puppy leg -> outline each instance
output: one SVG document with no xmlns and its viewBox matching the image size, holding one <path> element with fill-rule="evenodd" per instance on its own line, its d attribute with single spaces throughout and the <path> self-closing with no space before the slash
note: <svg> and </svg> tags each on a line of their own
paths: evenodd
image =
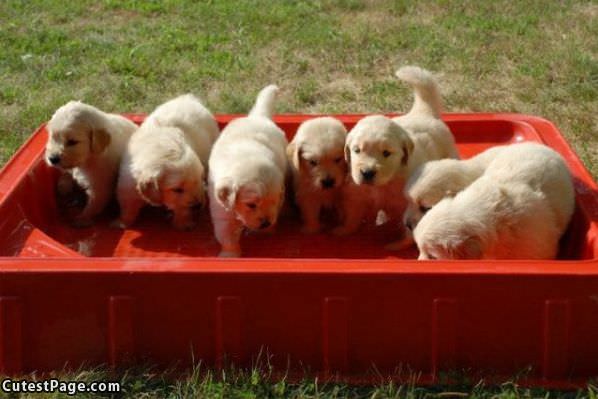
<svg viewBox="0 0 598 399">
<path fill-rule="evenodd" d="M 320 229 L 320 225 L 319 218 L 321 207 L 321 203 L 318 201 L 313 201 L 310 199 L 303 199 L 299 204 L 302 216 L 303 222 L 302 232 L 306 234 L 310 234 L 317 233 Z"/>
<path fill-rule="evenodd" d="M 335 235 L 339 236 L 351 234 L 358 230 L 366 211 L 365 206 L 366 205 L 359 202 L 353 203 L 350 201 L 343 201 L 343 221 L 342 225 L 335 228 L 332 232 Z"/>
<path fill-rule="evenodd" d="M 141 209 L 144 205 L 144 202 L 141 198 L 137 197 L 135 198 L 127 198 L 126 200 L 119 198 L 119 202 L 121 211 L 119 219 L 115 220 L 111 225 L 115 227 L 124 229 L 133 225 L 136 220 Z"/>
<path fill-rule="evenodd" d="M 172 224 L 175 229 L 185 231 L 193 229 L 196 225 L 192 217 L 193 216 L 190 207 L 182 207 L 175 210 L 173 219 Z"/>
<path fill-rule="evenodd" d="M 74 218 L 73 225 L 76 227 L 90 227 L 93 223 L 93 218 L 102 212 L 111 199 L 112 191 L 112 183 L 111 179 L 101 178 L 89 181 L 89 185 L 85 190 L 87 197 L 87 202 L 85 207 L 81 213 Z"/>
<path fill-rule="evenodd" d="M 239 222 L 232 218 L 222 218 L 214 223 L 214 233 L 217 240 L 221 245 L 221 252 L 219 253 L 219 257 L 240 257 L 241 255 L 240 239 L 242 230 L 242 227 Z"/>
</svg>

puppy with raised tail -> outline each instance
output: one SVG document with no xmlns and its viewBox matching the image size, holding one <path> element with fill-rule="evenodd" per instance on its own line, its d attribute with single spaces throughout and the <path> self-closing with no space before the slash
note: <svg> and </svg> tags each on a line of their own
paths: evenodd
<svg viewBox="0 0 598 399">
<path fill-rule="evenodd" d="M 210 159 L 208 186 L 212 221 L 216 238 L 221 245 L 220 257 L 236 257 L 241 255 L 240 237 L 244 227 L 253 230 L 265 230 L 276 224 L 280 210 L 283 204 L 285 192 L 285 180 L 287 169 L 287 160 L 285 151 L 288 144 L 284 133 L 272 120 L 275 98 L 278 89 L 274 84 L 264 88 L 258 95 L 254 106 L 247 117 L 239 118 L 232 121 L 225 127 L 215 144 Z"/>
<path fill-rule="evenodd" d="M 115 184 L 122 156 L 131 135 L 138 128 L 133 122 L 126 118 L 119 115 L 106 113 L 90 105 L 76 101 L 71 101 L 58 109 L 54 114 L 46 127 L 49 135 L 45 153 L 46 160 L 49 165 L 62 169 L 71 174 L 74 181 L 85 191 L 87 199 L 85 207 L 72 223 L 76 226 L 83 227 L 91 225 L 95 216 L 102 212 L 106 206 L 113 197 Z"/>
<path fill-rule="evenodd" d="M 347 167 L 344 157 L 344 148 L 347 132 L 343 123 L 333 117 L 321 117 L 306 121 L 300 125 L 295 136 L 287 148 L 287 154 L 292 174 L 295 200 L 300 209 L 303 221 L 302 231 L 306 233 L 314 233 L 320 231 L 320 211 L 324 208 L 333 208 L 340 206 L 341 192 L 347 173 Z"/>
<path fill-rule="evenodd" d="M 538 143 L 523 143 L 505 147 L 489 164 L 484 174 L 465 189 L 452 198 L 444 198 L 424 215 L 414 230 L 414 237 L 420 252 L 419 259 L 553 259 L 557 255 L 559 239 L 566 229 L 573 213 L 575 200 L 571 176 L 562 157 L 552 149 Z"/>
<path fill-rule="evenodd" d="M 345 148 L 345 156 L 350 169 L 352 180 L 345 185 L 343 197 L 343 208 L 344 218 L 343 225 L 335 229 L 334 233 L 339 235 L 352 233 L 358 229 L 362 220 L 371 221 L 380 210 L 384 211 L 389 222 L 402 226 L 401 219 L 406 206 L 403 190 L 406 181 L 416 168 L 427 161 L 445 158 L 458 158 L 454 139 L 449 129 L 440 118 L 441 101 L 437 82 L 431 73 L 418 67 L 407 66 L 397 70 L 397 77 L 412 85 L 414 92 L 414 103 L 411 109 L 406 115 L 392 119 L 380 115 L 367 117 L 359 121 L 348 135 Z"/>
<path fill-rule="evenodd" d="M 144 122 L 131 138 L 120 169 L 117 192 L 121 211 L 120 220 L 116 222 L 120 227 L 125 228 L 133 224 L 137 218 L 140 210 L 146 203 L 155 206 L 164 206 L 173 212 L 173 226 L 177 229 L 186 230 L 194 227 L 195 223 L 192 218 L 192 209 L 205 203 L 205 172 L 212 146 L 219 133 L 218 125 L 210 111 L 193 95 L 186 94 L 160 105 Z"/>
</svg>

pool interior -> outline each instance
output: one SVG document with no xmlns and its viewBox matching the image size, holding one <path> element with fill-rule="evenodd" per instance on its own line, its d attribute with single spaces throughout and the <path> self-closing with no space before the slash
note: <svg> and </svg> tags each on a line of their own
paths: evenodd
<svg viewBox="0 0 598 399">
<path fill-rule="evenodd" d="M 109 223 L 117 217 L 118 208 L 115 202 L 99 217 L 94 225 L 88 228 L 73 228 L 67 222 L 67 215 L 75 211 L 76 207 L 65 209 L 57 204 L 54 188 L 58 174 L 41 160 L 41 153 L 40 159 L 18 184 L 16 188 L 0 209 L 5 218 L 0 224 L 0 256 L 21 257 L 210 257 L 218 255 L 219 245 L 214 238 L 208 210 L 204 209 L 198 216 L 198 227 L 188 232 L 174 230 L 170 225 L 168 213 L 164 209 L 146 207 L 133 227 L 126 230 L 111 227 Z M 344 237 L 333 236 L 329 231 L 337 224 L 333 215 L 324 215 L 323 231 L 312 236 L 300 233 L 301 221 L 297 210 L 288 200 L 272 233 L 246 233 L 241 240 L 245 258 L 362 259 L 417 259 L 417 251 L 415 247 L 399 252 L 384 250 L 384 244 L 398 239 L 398 227 L 387 225 L 365 227 L 359 233 Z M 461 157 L 468 158 L 492 146 L 530 140 L 543 141 L 537 132 L 527 124 L 504 120 L 448 121 L 455 136 Z M 569 229 L 561 240 L 559 259 L 588 259 L 593 257 L 592 241 L 587 237 L 590 224 L 579 203 Z M 298 126 L 298 122 L 279 124 L 291 139 Z M 353 126 L 347 122 L 348 130 Z"/>
</svg>

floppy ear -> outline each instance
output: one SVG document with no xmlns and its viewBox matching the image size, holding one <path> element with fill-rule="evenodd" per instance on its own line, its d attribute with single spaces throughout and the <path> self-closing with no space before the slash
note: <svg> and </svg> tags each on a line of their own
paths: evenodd
<svg viewBox="0 0 598 399">
<path fill-rule="evenodd" d="M 152 177 L 138 181 L 137 186 L 137 190 L 142 198 L 152 205 L 157 206 L 162 204 L 162 196 L 157 177 Z"/>
<path fill-rule="evenodd" d="M 101 153 L 111 142 L 111 138 L 109 134 L 103 129 L 94 129 L 92 128 L 90 136 L 90 142 L 91 152 L 95 154 Z"/>
<path fill-rule="evenodd" d="M 407 136 L 406 136 L 403 142 L 402 146 L 403 156 L 401 160 L 401 164 L 405 167 L 408 163 L 409 157 L 411 156 L 414 149 L 414 144 L 411 138 Z"/>
<path fill-rule="evenodd" d="M 482 259 L 482 246 L 480 238 L 472 236 L 462 241 L 455 247 L 453 251 L 458 259 Z"/>
<path fill-rule="evenodd" d="M 351 164 L 351 148 L 350 150 L 351 142 L 350 137 L 348 134 L 345 142 L 344 151 L 345 160 L 348 167 L 350 168 Z"/>
<path fill-rule="evenodd" d="M 300 143 L 299 145 L 293 142 L 291 142 L 287 147 L 287 154 L 295 169 L 299 170 L 301 166 L 301 147 Z"/>
<path fill-rule="evenodd" d="M 215 188 L 216 196 L 218 201 L 227 211 L 232 209 L 234 206 L 236 198 L 236 190 L 231 182 L 227 182 L 220 185 Z"/>
</svg>

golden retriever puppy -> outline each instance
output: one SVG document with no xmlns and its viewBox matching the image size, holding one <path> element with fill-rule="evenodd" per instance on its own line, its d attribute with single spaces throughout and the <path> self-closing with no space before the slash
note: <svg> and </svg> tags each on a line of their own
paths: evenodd
<svg viewBox="0 0 598 399">
<path fill-rule="evenodd" d="M 173 212 L 173 228 L 187 230 L 193 228 L 195 223 L 192 217 L 193 209 L 205 203 L 205 171 L 212 146 L 218 135 L 218 126 L 211 112 L 193 95 L 186 94 L 160 105 L 144 122 L 131 138 L 121 165 L 117 190 L 117 194 L 121 211 L 120 220 L 115 223 L 123 229 L 134 223 L 141 209 L 146 203 L 155 206 L 163 206 Z"/>
<path fill-rule="evenodd" d="M 84 189 L 87 199 L 85 207 L 72 223 L 76 226 L 83 227 L 91 225 L 95 216 L 101 213 L 113 196 L 115 183 L 122 155 L 131 135 L 138 128 L 135 124 L 126 118 L 119 115 L 106 113 L 90 105 L 76 101 L 70 101 L 56 111 L 47 125 L 48 137 L 45 153 L 45 158 L 48 164 L 67 171 L 78 185 Z"/>
<path fill-rule="evenodd" d="M 275 225 L 284 200 L 287 168 L 286 148 L 288 144 L 284 133 L 272 120 L 275 97 L 278 89 L 274 84 L 264 88 L 258 95 L 254 106 L 247 117 L 239 118 L 232 121 L 225 127 L 215 144 L 209 161 L 210 165 L 208 183 L 211 216 L 214 228 L 215 237 L 221 245 L 220 257 L 236 257 L 241 255 L 240 237 L 244 228 L 252 230 L 266 230 Z"/>
<path fill-rule="evenodd" d="M 428 161 L 446 158 L 459 158 L 453 136 L 448 128 L 440 118 L 441 102 L 438 85 L 431 73 L 418 67 L 407 66 L 397 70 L 397 76 L 412 86 L 414 91 L 414 103 L 411 109 L 406 115 L 392 119 L 381 116 L 370 116 L 360 120 L 347 136 L 345 154 L 351 173 L 352 181 L 345 185 L 343 197 L 343 224 L 333 232 L 340 235 L 352 233 L 357 230 L 364 219 L 369 222 L 374 219 L 380 210 L 385 212 L 387 222 L 396 223 L 402 228 L 401 219 L 407 203 L 403 195 L 405 182 L 418 166 Z"/>
<path fill-rule="evenodd" d="M 489 165 L 485 173 L 453 198 L 445 198 L 426 213 L 414 230 L 414 237 L 420 252 L 419 259 L 553 259 L 557 256 L 559 239 L 566 229 L 574 210 L 574 189 L 570 173 L 562 157 L 550 148 L 536 143 L 524 143 L 509 146 L 499 153 Z"/>
<path fill-rule="evenodd" d="M 373 115 L 361 119 L 348 134 L 345 146 L 345 156 L 349 169 L 349 175 L 343 188 L 342 199 L 342 205 L 343 223 L 332 232 L 337 235 L 349 234 L 357 230 L 363 221 L 373 222 L 380 210 L 384 211 L 388 220 L 399 221 L 406 203 L 402 199 L 403 185 L 409 174 L 409 160 L 413 151 L 413 142 L 406 131 L 391 119 L 380 115 Z"/>
<path fill-rule="evenodd" d="M 320 231 L 320 212 L 322 208 L 333 208 L 340 205 L 341 189 L 347 173 L 347 168 L 344 156 L 344 148 L 347 132 L 341 121 L 331 117 L 321 117 L 306 121 L 300 125 L 295 136 L 287 148 L 287 154 L 292 174 L 295 200 L 301 211 L 304 225 L 302 231 L 306 233 L 314 233 Z"/>
<path fill-rule="evenodd" d="M 408 179 L 404 192 L 408 202 L 407 208 L 404 215 L 404 223 L 409 230 L 413 230 L 423 215 L 441 200 L 447 197 L 453 197 L 469 185 L 483 174 L 491 161 L 506 147 L 502 146 L 492 147 L 473 157 L 466 160 L 449 159 L 434 160 L 420 165 Z"/>
</svg>

